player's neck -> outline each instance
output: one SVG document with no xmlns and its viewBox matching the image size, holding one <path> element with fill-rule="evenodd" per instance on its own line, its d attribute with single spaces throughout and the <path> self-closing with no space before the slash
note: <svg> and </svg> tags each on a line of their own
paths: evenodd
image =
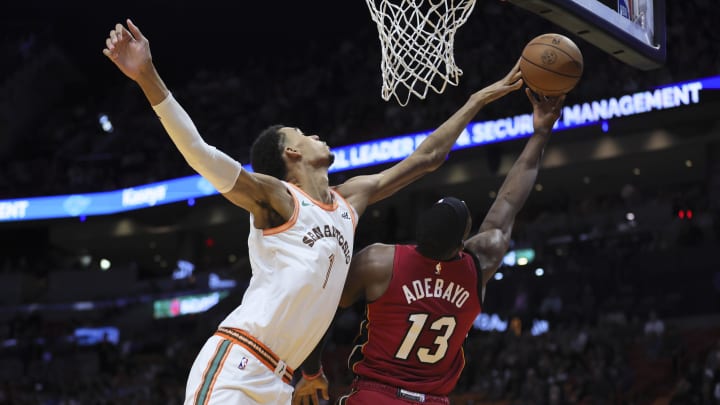
<svg viewBox="0 0 720 405">
<path fill-rule="evenodd" d="M 305 167 L 300 170 L 295 170 L 290 173 L 289 172 L 288 181 L 301 189 L 311 197 L 317 201 L 328 204 L 332 203 L 332 196 L 329 189 L 329 181 L 326 167 L 319 168 L 313 167 Z"/>
</svg>

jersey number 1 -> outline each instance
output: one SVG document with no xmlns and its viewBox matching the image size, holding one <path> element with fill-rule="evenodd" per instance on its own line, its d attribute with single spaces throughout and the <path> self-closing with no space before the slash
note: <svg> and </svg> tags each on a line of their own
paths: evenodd
<svg viewBox="0 0 720 405">
<path fill-rule="evenodd" d="M 429 327 L 430 330 L 439 332 L 434 340 L 435 348 L 421 347 L 417 348 L 417 356 L 420 362 L 428 364 L 432 364 L 436 363 L 444 358 L 448 349 L 448 341 L 452 335 L 456 326 L 456 321 L 454 317 L 444 316 L 433 322 Z M 430 314 L 420 313 L 410 314 L 409 319 L 411 325 L 395 355 L 397 359 L 407 360 L 428 319 Z"/>
</svg>

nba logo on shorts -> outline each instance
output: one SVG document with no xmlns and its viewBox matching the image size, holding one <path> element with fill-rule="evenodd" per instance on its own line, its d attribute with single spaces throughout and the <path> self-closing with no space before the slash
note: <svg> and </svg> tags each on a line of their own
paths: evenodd
<svg viewBox="0 0 720 405">
<path fill-rule="evenodd" d="M 246 367 L 248 362 L 248 358 L 244 357 L 242 357 L 242 358 L 239 365 L 238 366 L 239 369 L 244 370 Z"/>
</svg>

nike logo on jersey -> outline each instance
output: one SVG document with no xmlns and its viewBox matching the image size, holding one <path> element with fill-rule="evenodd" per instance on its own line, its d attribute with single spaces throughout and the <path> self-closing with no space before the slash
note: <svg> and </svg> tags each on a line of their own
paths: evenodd
<svg viewBox="0 0 720 405">
<path fill-rule="evenodd" d="M 301 205 L 304 206 L 310 206 L 314 205 L 304 200 L 302 202 L 301 200 Z"/>
</svg>

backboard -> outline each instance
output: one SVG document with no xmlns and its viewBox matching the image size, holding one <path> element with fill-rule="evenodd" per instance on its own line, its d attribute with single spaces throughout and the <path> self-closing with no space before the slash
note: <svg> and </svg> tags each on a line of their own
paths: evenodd
<svg viewBox="0 0 720 405">
<path fill-rule="evenodd" d="M 570 31 L 627 64 L 642 70 L 649 70 L 661 67 L 666 61 L 666 37 L 665 0 L 507 0 L 508 2 L 534 13 Z"/>
</svg>

